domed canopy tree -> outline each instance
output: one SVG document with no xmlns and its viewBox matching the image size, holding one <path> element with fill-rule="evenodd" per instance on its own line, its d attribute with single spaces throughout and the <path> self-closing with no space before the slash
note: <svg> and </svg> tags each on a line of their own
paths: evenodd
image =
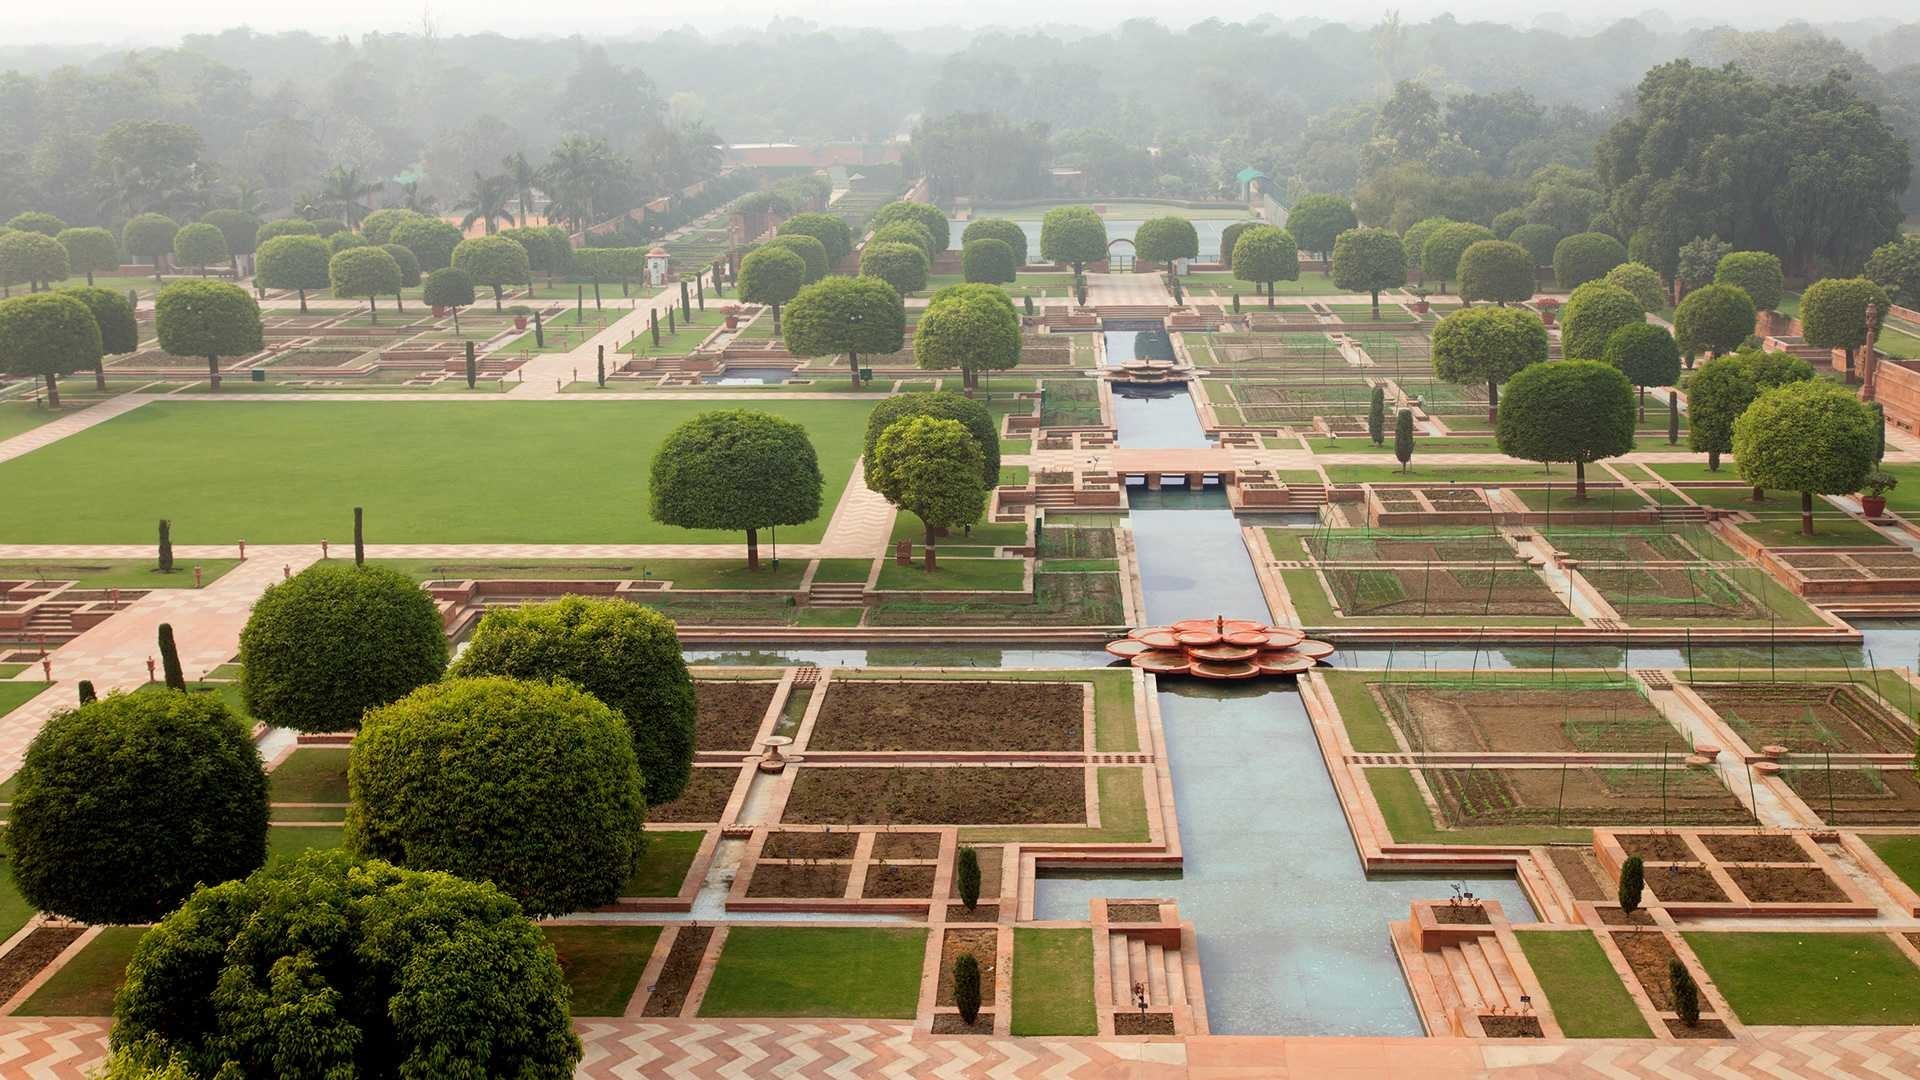
<svg viewBox="0 0 1920 1080">
<path fill-rule="evenodd" d="M 829 270 L 829 260 L 826 248 L 817 238 L 804 234 L 795 233 L 776 236 L 765 246 L 783 248 L 800 256 L 805 264 L 805 274 L 803 284 L 809 284 L 826 276 Z"/>
<path fill-rule="evenodd" d="M 206 276 L 206 267 L 230 261 L 233 255 L 224 235 L 216 226 L 203 223 L 193 223 L 180 228 L 174 236 L 173 252 L 179 264 L 195 268 L 202 277 Z"/>
<path fill-rule="evenodd" d="M 1532 259 L 1525 249 L 1516 244 L 1495 240 L 1483 240 L 1468 246 L 1458 261 L 1457 273 L 1460 298 L 1465 302 L 1491 301 L 1501 304 L 1526 302 L 1533 294 L 1535 283 Z"/>
<path fill-rule="evenodd" d="M 1016 266 L 1025 264 L 1028 256 L 1028 240 L 1026 232 L 1019 224 L 1007 219 L 993 218 L 980 218 L 969 221 L 962 233 L 962 247 L 982 238 L 1003 241 L 1013 250 Z"/>
<path fill-rule="evenodd" d="M 258 244 L 258 232 L 262 222 L 254 215 L 240 209 L 213 209 L 202 216 L 202 222 L 218 229 L 226 242 L 235 270 L 239 271 L 241 257 L 254 255 Z"/>
<path fill-rule="evenodd" d="M 1611 334 L 1603 351 L 1603 358 L 1623 373 L 1638 389 L 1640 421 L 1646 420 L 1645 390 L 1649 386 L 1672 386 L 1678 381 L 1681 368 L 1679 347 L 1670 333 L 1661 326 L 1643 321 L 1620 327 Z"/>
<path fill-rule="evenodd" d="M 1421 263 L 1423 277 L 1437 279 L 1444 294 L 1447 280 L 1457 279 L 1460 261 L 1467 249 L 1477 243 L 1497 240 L 1491 230 L 1476 223 L 1452 223 L 1434 231 L 1426 240 L 1422 248 Z"/>
<path fill-rule="evenodd" d="M 1880 417 L 1844 387 L 1821 381 L 1793 382 L 1760 394 L 1733 422 L 1733 450 L 1741 477 L 1758 489 L 1777 488 L 1801 492 L 1802 535 L 1814 536 L 1813 495 L 1857 492 L 1875 465 L 1878 454 Z"/>
<path fill-rule="evenodd" d="M 496 676 L 454 679 L 421 687 L 397 702 L 367 711 L 350 756 L 345 844 L 353 852 L 417 870 L 437 870 L 496 885 L 537 918 L 614 902 L 643 852 L 644 790 L 632 740 L 620 713 L 571 683 L 544 683 Z"/>
<path fill-rule="evenodd" d="M 1535 314 L 1520 308 L 1486 307 L 1462 309 L 1443 318 L 1433 330 L 1432 357 L 1438 377 L 1455 384 L 1486 383 L 1488 394 L 1488 421 L 1498 417 L 1498 386 L 1522 370 L 1547 359 L 1550 343 L 1545 326 Z"/>
<path fill-rule="evenodd" d="M 122 355 L 135 352 L 139 345 L 139 330 L 133 306 L 126 295 L 111 289 L 96 287 L 74 287 L 59 290 L 76 298 L 89 308 L 101 333 L 101 350 L 104 355 Z M 94 366 L 97 389 L 106 390 L 103 364 L 97 360 Z"/>
<path fill-rule="evenodd" d="M 904 243 L 917 248 L 931 261 L 939 253 L 934 247 L 933 236 L 924 225 L 916 221 L 896 220 L 876 230 L 868 239 L 865 247 L 870 248 L 878 243 Z"/>
<path fill-rule="evenodd" d="M 1041 254 L 1045 261 L 1070 264 L 1076 276 L 1084 273 L 1086 263 L 1107 259 L 1108 237 L 1104 221 L 1087 206 L 1065 206 L 1049 209 L 1042 219 Z"/>
<path fill-rule="evenodd" d="M 67 229 L 67 223 L 54 214 L 38 211 L 26 211 L 15 215 L 4 224 L 6 229 L 36 233 L 52 238 L 57 238 L 60 233 Z"/>
<path fill-rule="evenodd" d="M 240 286 L 212 281 L 179 281 L 160 290 L 155 301 L 156 332 L 161 349 L 175 356 L 206 356 L 211 387 L 216 393 L 222 384 L 219 363 L 221 356 L 248 356 L 264 348 L 262 320 L 258 303 Z"/>
<path fill-rule="evenodd" d="M 704 412 L 669 432 L 651 465 L 650 512 L 655 521 L 684 528 L 746 531 L 748 569 L 758 569 L 757 532 L 762 528 L 803 525 L 819 515 L 823 482 L 814 448 L 801 425 L 764 412 L 741 409 Z"/>
<path fill-rule="evenodd" d="M 1262 223 L 1258 221 L 1242 220 L 1230 223 L 1221 231 L 1219 256 L 1218 260 L 1222 265 L 1230 268 L 1233 249 L 1239 238 L 1246 230 Z"/>
<path fill-rule="evenodd" d="M 1757 310 L 1770 311 L 1776 309 L 1784 293 L 1784 275 L 1780 258 L 1771 252 L 1757 251 L 1733 251 L 1721 258 L 1715 272 L 1714 283 L 1738 287 L 1746 292 Z"/>
<path fill-rule="evenodd" d="M 424 272 L 451 266 L 452 254 L 463 239 L 462 231 L 452 223 L 436 218 L 424 218 L 402 222 L 395 226 L 389 236 L 389 242 L 400 244 L 412 250 Z"/>
<path fill-rule="evenodd" d="M 1561 236 L 1551 225 L 1530 223 L 1517 228 L 1506 239 L 1527 250 L 1534 269 L 1535 280 L 1537 285 L 1539 267 L 1551 265 L 1554 252 Z"/>
<path fill-rule="evenodd" d="M 990 284 L 943 291 L 943 295 L 926 309 L 915 329 L 914 348 L 916 364 L 923 369 L 960 369 L 964 386 L 970 389 L 977 385 L 979 372 L 1011 369 L 1019 363 L 1022 339 L 1019 318 L 1003 291 Z"/>
<path fill-rule="evenodd" d="M 142 213 L 128 220 L 122 231 L 122 247 L 130 255 L 151 260 L 156 281 L 160 281 L 164 258 L 173 251 L 173 240 L 180 226 L 172 219 L 159 213 Z"/>
<path fill-rule="evenodd" d="M 433 308 L 446 308 L 452 310 L 455 332 L 459 334 L 459 312 L 461 308 L 473 304 L 476 298 L 473 281 L 465 272 L 447 266 L 426 274 L 422 280 L 422 302 Z"/>
<path fill-rule="evenodd" d="M 1808 287 L 1802 296 L 1799 312 L 1806 343 L 1822 348 L 1839 348 L 1845 351 L 1847 377 L 1853 378 L 1857 350 L 1866 343 L 1870 330 L 1868 314 L 1870 308 L 1878 311 L 1883 318 L 1891 299 L 1882 287 L 1865 278 L 1820 280 Z M 1870 329 L 1876 333 L 1879 326 L 1876 322 Z"/>
<path fill-rule="evenodd" d="M 887 354 L 900 351 L 904 342 L 905 315 L 903 301 L 892 285 L 876 277 L 829 277 L 804 288 L 792 301 L 786 319 L 784 341 L 793 356 L 810 357 L 845 353 L 848 358 L 853 386 L 860 385 L 858 356 L 861 352 Z"/>
<path fill-rule="evenodd" d="M 177 1053 L 192 1076 L 348 1076 L 379 1080 L 432 1076 L 511 1076 L 529 1080 L 568 1080 L 582 1054 L 568 1011 L 569 991 L 552 946 L 512 899 L 493 885 L 357 859 L 336 848 L 276 862 L 244 879 L 202 889 L 139 940 L 115 1005 L 112 1045 L 136 1064 L 160 1069 Z"/>
<path fill-rule="evenodd" d="M 695 693 L 673 622 L 658 612 L 626 601 L 570 596 L 549 603 L 491 610 L 448 673 L 458 677 L 493 675 L 542 681 L 567 680 L 620 712 L 631 736 L 648 804 L 659 805 L 679 797 L 690 778 L 695 742 Z"/>
<path fill-rule="evenodd" d="M 1605 233 L 1588 232 L 1567 236 L 1555 245 L 1552 260 L 1556 280 L 1561 288 L 1572 290 L 1590 281 L 1602 278 L 1608 271 L 1627 261 L 1627 251 L 1620 241 Z"/>
<path fill-rule="evenodd" d="M 983 403 L 951 391 L 898 394 L 887 398 L 873 408 L 868 418 L 863 451 L 866 460 L 872 461 L 880 437 L 888 427 L 902 420 L 921 416 L 960 422 L 968 431 L 982 453 L 982 481 L 989 489 L 999 483 L 1000 457 L 998 430 L 991 414 Z M 878 491 L 870 474 L 867 479 L 869 488 Z"/>
<path fill-rule="evenodd" d="M 809 212 L 795 215 L 781 222 L 776 229 L 776 234 L 781 236 L 794 235 L 810 236 L 820 241 L 826 250 L 830 266 L 836 265 L 851 253 L 853 246 L 853 237 L 850 227 L 840 218 L 830 214 Z"/>
<path fill-rule="evenodd" d="M 1632 451 L 1635 425 L 1633 387 L 1619 370 L 1599 360 L 1568 360 L 1536 364 L 1515 375 L 1508 383 L 1506 401 L 1499 414 L 1495 437 L 1500 450 L 1511 456 L 1545 463 L 1573 461 L 1576 472 L 1576 500 L 1586 500 L 1584 464 Z"/>
<path fill-rule="evenodd" d="M 384 705 L 442 676 L 449 651 L 438 611 L 431 597 L 402 573 L 382 567 L 327 560 L 267 589 L 256 602 L 240 637 L 241 687 L 249 714 L 267 723 L 306 732 L 333 732 L 354 730 L 366 709 Z"/>
<path fill-rule="evenodd" d="M 1295 237 L 1301 249 L 1315 254 L 1324 259 L 1328 257 L 1338 236 L 1359 226 L 1350 202 L 1340 196 L 1327 194 L 1313 194 L 1300 199 L 1289 209 L 1285 226 Z"/>
<path fill-rule="evenodd" d="M 31 291 L 41 291 L 66 278 L 72 270 L 66 248 L 57 241 L 38 232 L 16 231 L 0 235 L 0 285 L 29 284 Z"/>
<path fill-rule="evenodd" d="M 1343 233 L 1335 239 L 1332 272 L 1335 285 L 1342 289 L 1367 292 L 1371 295 L 1373 319 L 1379 320 L 1379 297 L 1382 290 L 1404 287 L 1407 277 L 1407 262 L 1402 239 L 1387 230 L 1378 228 L 1360 228 Z"/>
<path fill-rule="evenodd" d="M 1668 306 L 1668 295 L 1658 271 L 1643 263 L 1635 262 L 1625 262 L 1611 269 L 1600 279 L 1626 290 L 1648 312 L 1660 311 Z"/>
<path fill-rule="evenodd" d="M 118 243 L 109 229 L 94 227 L 80 227 L 63 230 L 56 239 L 66 249 L 71 273 L 84 275 L 89 286 L 94 285 L 94 274 L 116 271 L 121 263 Z"/>
<path fill-rule="evenodd" d="M 300 218 L 286 218 L 263 222 L 256 231 L 255 238 L 256 245 L 264 245 L 267 241 L 282 236 L 296 235 L 315 236 L 319 235 L 319 230 L 313 222 Z"/>
<path fill-rule="evenodd" d="M 957 421 L 920 416 L 898 420 L 880 433 L 869 468 L 869 484 L 898 508 L 917 515 L 925 529 L 925 571 L 936 570 L 936 542 L 941 530 L 971 526 L 985 512 L 988 487 L 983 481 L 983 454 L 966 427 Z"/>
<path fill-rule="evenodd" d="M 385 251 L 394 261 L 399 269 L 401 288 L 409 288 L 422 286 L 423 278 L 417 259 L 409 249 L 401 245 L 388 243 L 379 246 L 379 250 Z M 398 294 L 395 301 L 398 305 Z"/>
<path fill-rule="evenodd" d="M 391 242 L 394 230 L 406 223 L 419 220 L 427 220 L 427 216 L 403 207 L 391 207 L 373 211 L 361 221 L 360 232 L 371 244 L 382 245 Z"/>
<path fill-rule="evenodd" d="M 902 297 L 926 288 L 929 271 L 929 262 L 923 250 L 914 244 L 894 241 L 868 242 L 862 249 L 860 261 L 860 276 L 878 279 L 891 286 L 895 293 Z"/>
<path fill-rule="evenodd" d="M 1747 365 L 1736 355 L 1712 359 L 1698 366 L 1686 378 L 1689 448 L 1708 454 L 1708 470 L 1718 472 L 1721 454 L 1731 452 L 1733 424 L 1759 393 Z"/>
<path fill-rule="evenodd" d="M 932 204 L 901 200 L 886 204 L 876 210 L 866 223 L 869 229 L 877 231 L 897 222 L 903 221 L 918 223 L 928 231 L 935 251 L 946 251 L 951 245 L 950 225 L 944 212 Z"/>
<path fill-rule="evenodd" d="M 32 740 L 20 771 L 9 817 L 12 874 L 24 898 L 38 910 L 90 923 L 140 923 L 156 920 L 180 904 L 200 884 L 217 883 L 244 876 L 262 865 L 267 855 L 268 799 L 266 778 L 248 727 L 213 693 L 153 690 L 108 696 L 54 716 Z"/>
<path fill-rule="evenodd" d="M 984 236 L 963 243 L 962 266 L 963 278 L 967 283 L 1010 284 L 1017 280 L 1017 264 L 1015 250 L 1003 240 Z"/>
<path fill-rule="evenodd" d="M 1235 278 L 1266 286 L 1267 308 L 1274 308 L 1275 284 L 1278 280 L 1297 280 L 1299 273 L 1298 251 L 1293 236 L 1285 230 L 1269 225 L 1256 225 L 1242 233 L 1236 242 L 1232 259 L 1232 273 Z"/>
<path fill-rule="evenodd" d="M 1406 264 L 1412 269 L 1423 271 L 1424 244 L 1439 230 L 1455 223 L 1453 219 L 1439 214 L 1421 219 L 1405 229 L 1400 238 L 1404 251 Z"/>
<path fill-rule="evenodd" d="M 1674 336 L 1681 350 L 1689 354 L 1705 351 L 1714 357 L 1734 350 L 1754 333 L 1756 313 L 1754 304 L 1744 290 L 1732 285 L 1714 284 L 1696 289 L 1686 295 L 1675 310 Z"/>
<path fill-rule="evenodd" d="M 1571 359 L 1598 359 L 1603 356 L 1606 343 L 1613 332 L 1622 326 L 1645 321 L 1644 311 L 1630 293 L 1619 287 L 1595 280 L 1584 284 L 1574 290 L 1562 310 L 1562 356 Z"/>
<path fill-rule="evenodd" d="M 291 289 L 298 293 L 301 312 L 307 312 L 307 290 L 329 288 L 330 253 L 326 241 L 315 235 L 301 234 L 287 234 L 272 237 L 261 243 L 255 257 L 255 283 L 264 288 L 279 290 Z"/>
<path fill-rule="evenodd" d="M 806 283 L 808 269 L 804 258 L 790 247 L 767 245 L 748 253 L 741 261 L 739 280 L 739 295 L 743 301 L 772 307 L 773 332 L 777 337 L 781 333 L 780 306 L 794 298 Z"/>
<path fill-rule="evenodd" d="M 99 369 L 102 355 L 102 333 L 87 304 L 70 294 L 56 291 L 0 300 L 0 371 L 20 377 L 42 377 L 46 383 L 48 408 L 59 409 L 58 377 L 78 370 Z"/>
<path fill-rule="evenodd" d="M 527 252 L 522 245 L 506 237 L 496 235 L 462 239 L 452 252 L 452 266 L 468 274 L 476 284 L 493 288 L 497 311 L 502 309 L 503 287 L 528 282 L 530 270 Z M 413 247 L 403 239 L 411 223 L 395 231 L 403 236 L 399 241 L 405 246 Z M 433 265 L 428 257 L 415 249 L 422 266 Z"/>
<path fill-rule="evenodd" d="M 1164 264 L 1170 273 L 1177 259 L 1192 260 L 1198 258 L 1198 240 L 1196 228 L 1188 218 L 1175 215 L 1167 215 L 1146 220 L 1138 226 L 1134 239 L 1137 257 L 1148 262 Z"/>
<path fill-rule="evenodd" d="M 398 293 L 401 288 L 401 270 L 396 260 L 382 247 L 364 246 L 346 250 L 332 256 L 329 265 L 329 277 L 335 296 L 345 298 L 365 297 L 369 302 L 370 321 L 377 326 L 377 296 Z"/>
</svg>

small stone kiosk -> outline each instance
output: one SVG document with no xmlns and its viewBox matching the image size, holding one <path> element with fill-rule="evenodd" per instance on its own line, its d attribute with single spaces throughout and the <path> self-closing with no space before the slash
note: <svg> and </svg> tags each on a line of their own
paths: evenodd
<svg viewBox="0 0 1920 1080">
<path fill-rule="evenodd" d="M 655 287 L 665 286 L 668 278 L 670 258 L 669 254 L 663 247 L 655 246 L 646 253 L 646 273 L 649 284 Z"/>
</svg>

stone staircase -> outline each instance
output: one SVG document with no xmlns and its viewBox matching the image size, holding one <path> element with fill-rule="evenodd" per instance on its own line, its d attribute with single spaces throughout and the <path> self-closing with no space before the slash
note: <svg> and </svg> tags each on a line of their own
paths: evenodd
<svg viewBox="0 0 1920 1080">
<path fill-rule="evenodd" d="M 1327 503 L 1327 487 L 1319 485 L 1289 485 L 1288 490 L 1291 507 L 1304 510 L 1315 509 Z"/>
<path fill-rule="evenodd" d="M 864 607 L 865 587 L 864 582 L 824 583 L 816 582 L 809 587 L 808 604 L 814 607 Z"/>
<path fill-rule="evenodd" d="M 1149 1009 L 1164 1010 L 1188 1004 L 1183 957 L 1179 947 L 1169 948 L 1157 943 L 1150 943 L 1144 936 L 1113 932 L 1108 939 L 1110 974 L 1116 1006 L 1121 1007 L 1132 1000 L 1132 986 L 1143 983 L 1147 989 Z"/>
<path fill-rule="evenodd" d="M 1659 521 L 1664 524 L 1706 524 L 1713 520 L 1713 516 L 1708 508 L 1691 505 L 1661 505 L 1658 510 Z"/>
<path fill-rule="evenodd" d="M 1525 993 L 1498 939 L 1490 936 L 1468 939 L 1458 944 L 1447 944 L 1434 951 L 1422 954 L 1433 984 L 1446 1008 L 1451 1028 L 1446 1034 L 1462 1036 L 1479 1034 L 1479 1017 L 1485 1015 L 1514 1015 L 1532 1011 L 1519 1000 Z"/>
<path fill-rule="evenodd" d="M 1070 485 L 1035 485 L 1033 505 L 1039 508 L 1071 508 L 1078 505 L 1074 487 Z"/>
</svg>

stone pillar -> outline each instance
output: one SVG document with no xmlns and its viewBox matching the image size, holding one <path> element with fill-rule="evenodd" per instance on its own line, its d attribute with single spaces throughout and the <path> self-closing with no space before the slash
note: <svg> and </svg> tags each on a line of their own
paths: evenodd
<svg viewBox="0 0 1920 1080">
<path fill-rule="evenodd" d="M 1871 301 L 1866 308 L 1866 336 L 1861 352 L 1862 362 L 1864 366 L 1863 382 L 1859 395 L 1862 401 L 1874 401 L 1877 390 L 1876 379 L 1878 367 L 1875 351 L 1876 327 L 1886 313 L 1885 307 Z"/>
<path fill-rule="evenodd" d="M 1162 479 L 1161 474 L 1154 472 L 1149 472 L 1146 476 L 1146 486 L 1148 490 L 1156 491 L 1161 489 L 1162 483 Z"/>
</svg>

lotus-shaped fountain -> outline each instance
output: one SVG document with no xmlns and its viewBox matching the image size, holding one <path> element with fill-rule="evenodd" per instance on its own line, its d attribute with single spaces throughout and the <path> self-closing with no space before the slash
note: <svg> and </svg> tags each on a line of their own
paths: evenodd
<svg viewBox="0 0 1920 1080">
<path fill-rule="evenodd" d="M 1218 615 L 1213 619 L 1184 620 L 1170 626 L 1141 627 L 1104 647 L 1109 654 L 1127 660 L 1133 666 L 1156 675 L 1188 675 L 1209 679 L 1230 680 L 1247 679 L 1263 675 L 1295 677 L 1322 662 L 1335 651 L 1331 644 L 1306 639 L 1303 631 L 1295 628 L 1268 626 L 1248 620 L 1230 620 Z"/>
</svg>

